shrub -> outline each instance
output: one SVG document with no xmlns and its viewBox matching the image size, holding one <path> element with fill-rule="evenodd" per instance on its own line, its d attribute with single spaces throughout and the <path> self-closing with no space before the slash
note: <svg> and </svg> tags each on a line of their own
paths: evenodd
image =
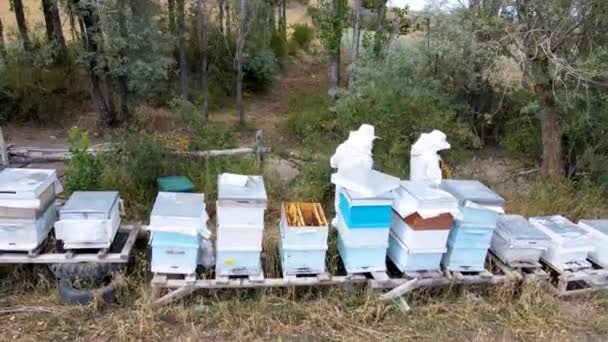
<svg viewBox="0 0 608 342">
<path fill-rule="evenodd" d="M 32 121 L 40 123 L 48 123 L 63 115 L 69 104 L 66 99 L 83 100 L 86 96 L 85 92 L 78 87 L 77 72 L 63 66 L 53 66 L 45 67 L 33 66 L 17 63 L 19 64 L 8 64 L 0 73 L 0 121 Z"/>
<path fill-rule="evenodd" d="M 275 56 L 279 61 L 283 60 L 287 56 L 290 51 L 288 49 L 288 43 L 282 38 L 280 33 L 278 31 L 274 31 L 271 39 L 270 46 Z"/>
<path fill-rule="evenodd" d="M 338 101 L 334 109 L 337 115 L 336 131 L 340 133 L 343 140 L 347 135 L 349 130 L 355 129 L 364 122 L 376 126 L 376 134 L 383 138 L 376 142 L 374 152 L 376 164 L 386 172 L 402 177 L 406 177 L 409 169 L 409 159 L 410 147 L 422 133 L 437 129 L 445 132 L 452 147 L 448 157 L 448 162 L 452 161 L 468 148 L 476 146 L 476 140 L 467 125 L 458 119 L 456 109 L 440 91 L 438 85 L 419 76 L 420 65 L 426 63 L 417 43 L 412 45 L 405 45 L 393 48 L 381 62 L 370 56 L 370 51 L 366 50 L 362 60 L 357 83 L 346 91 Z"/>
<path fill-rule="evenodd" d="M 251 90 L 263 90 L 268 88 L 274 79 L 275 74 L 278 72 L 278 67 L 277 60 L 272 50 L 268 48 L 261 49 L 248 49 L 244 55 L 243 67 L 244 77 L 244 85 Z"/>
<path fill-rule="evenodd" d="M 300 49 L 301 48 L 299 44 L 296 40 L 292 39 L 290 39 L 287 43 L 287 47 L 289 56 L 295 57 Z"/>
<path fill-rule="evenodd" d="M 305 23 L 299 23 L 292 25 L 293 32 L 291 38 L 291 39 L 297 42 L 299 46 L 306 50 L 307 50 L 310 44 L 314 37 L 314 32 L 312 27 Z"/>
<path fill-rule="evenodd" d="M 69 151 L 71 154 L 71 159 L 69 160 L 65 179 L 65 188 L 68 193 L 76 191 L 94 190 L 98 185 L 98 180 L 101 173 L 101 164 L 98 157 L 89 153 L 89 138 L 87 132 L 82 131 L 74 126 L 69 132 Z"/>
</svg>

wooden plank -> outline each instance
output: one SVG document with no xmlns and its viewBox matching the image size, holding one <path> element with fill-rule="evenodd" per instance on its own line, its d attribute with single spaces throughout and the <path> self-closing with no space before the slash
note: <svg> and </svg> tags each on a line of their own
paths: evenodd
<svg viewBox="0 0 608 342">
<path fill-rule="evenodd" d="M 2 127 L 0 127 L 0 159 L 2 167 L 3 168 L 4 168 L 8 167 L 10 163 L 9 161 L 9 157 L 7 152 L 7 148 L 2 129 Z"/>
<path fill-rule="evenodd" d="M 416 278 L 416 279 L 409 280 L 409 281 L 403 284 L 380 296 L 381 301 L 382 300 L 390 300 L 395 299 L 402 296 L 407 293 L 417 288 L 420 280 Z"/>
<path fill-rule="evenodd" d="M 448 278 L 447 276 L 440 278 L 435 278 L 419 279 L 419 287 L 437 287 L 455 285 L 478 285 L 483 284 L 494 285 L 508 282 L 512 280 L 512 279 L 505 275 L 494 275 L 490 278 L 485 278 L 478 275 L 463 275 L 463 279 Z M 373 280 L 369 282 L 371 286 L 378 289 L 383 288 L 388 289 L 397 287 L 411 280 L 402 278 L 398 279 L 394 278 L 384 282 L 380 282 Z"/>
<path fill-rule="evenodd" d="M 375 280 L 380 281 L 386 281 L 390 279 L 387 273 L 383 271 L 378 271 L 376 272 L 371 272 L 371 275 Z"/>
<path fill-rule="evenodd" d="M 141 224 L 135 224 L 130 230 L 129 235 L 122 249 L 120 254 L 120 258 L 124 260 L 128 260 L 132 249 L 137 238 L 139 232 L 141 228 Z"/>
<path fill-rule="evenodd" d="M 164 296 L 158 299 L 155 303 L 155 305 L 162 306 L 160 305 L 165 305 L 183 298 L 193 293 L 196 290 L 191 286 L 185 286 L 170 292 Z"/>
<path fill-rule="evenodd" d="M 260 282 L 253 282 L 248 279 L 231 279 L 227 282 L 224 282 L 223 279 L 199 279 L 191 286 L 196 289 L 212 289 L 245 288 L 270 288 L 277 287 L 300 286 L 312 286 L 321 285 L 325 286 L 351 284 L 349 283 L 363 284 L 368 280 L 364 277 L 332 276 L 328 281 L 319 281 L 317 277 L 309 277 L 297 278 L 293 280 L 288 280 L 284 278 L 267 278 Z M 182 279 L 167 279 L 167 282 L 161 287 L 170 288 L 181 288 L 189 285 Z"/>
</svg>

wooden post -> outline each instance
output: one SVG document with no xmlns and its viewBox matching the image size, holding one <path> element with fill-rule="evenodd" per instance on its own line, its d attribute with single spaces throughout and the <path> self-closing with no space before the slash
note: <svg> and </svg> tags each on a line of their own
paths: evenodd
<svg viewBox="0 0 608 342">
<path fill-rule="evenodd" d="M 10 163 L 9 158 L 7 151 L 7 148 L 2 129 L 2 127 L 0 127 L 0 156 L 3 169 L 4 168 L 8 167 Z"/>
<path fill-rule="evenodd" d="M 256 133 L 255 141 L 256 139 L 255 148 L 258 165 L 261 174 L 263 172 L 264 160 L 264 154 L 265 148 L 264 150 L 263 135 L 263 130 L 258 130 Z"/>
</svg>

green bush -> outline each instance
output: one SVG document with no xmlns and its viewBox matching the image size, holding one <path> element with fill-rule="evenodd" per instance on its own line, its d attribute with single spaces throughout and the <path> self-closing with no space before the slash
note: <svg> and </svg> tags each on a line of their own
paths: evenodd
<svg viewBox="0 0 608 342">
<path fill-rule="evenodd" d="M 282 38 L 280 33 L 278 31 L 274 31 L 271 40 L 270 46 L 276 58 L 280 61 L 282 61 L 288 54 L 289 53 L 288 46 L 287 42 Z"/>
<path fill-rule="evenodd" d="M 69 150 L 71 157 L 68 163 L 65 178 L 65 187 L 67 192 L 71 193 L 75 191 L 83 191 L 96 189 L 98 185 L 98 180 L 101 173 L 101 166 L 100 159 L 88 152 L 89 146 L 89 138 L 87 133 L 82 131 L 74 126 L 69 132 Z"/>
<path fill-rule="evenodd" d="M 290 39 L 287 43 L 287 47 L 289 56 L 296 57 L 298 52 L 301 48 L 299 44 L 296 40 L 292 39 Z"/>
<path fill-rule="evenodd" d="M 248 49 L 245 53 L 243 63 L 244 85 L 247 89 L 259 91 L 267 89 L 271 85 L 278 70 L 277 60 L 272 50 L 268 48 L 263 49 Z"/>
<path fill-rule="evenodd" d="M 78 73 L 70 68 L 62 66 L 54 66 L 42 67 L 18 63 L 16 64 L 9 64 L 4 68 L 0 70 L 0 120 L 4 122 L 11 121 L 47 123 L 55 121 L 64 114 L 74 100 L 82 102 L 87 96 L 83 88 L 79 88 Z"/>
<path fill-rule="evenodd" d="M 396 47 L 389 52 L 382 62 L 370 56 L 370 51 L 366 50 L 362 59 L 357 83 L 342 94 L 334 109 L 337 114 L 337 129 L 343 140 L 349 132 L 365 122 L 376 126 L 376 134 L 382 138 L 375 143 L 374 153 L 377 166 L 387 172 L 406 178 L 409 168 L 410 147 L 422 133 L 438 129 L 445 132 L 452 147 L 448 155 L 448 162 L 452 162 L 469 148 L 476 146 L 477 142 L 468 126 L 458 119 L 456 108 L 439 89 L 438 85 L 419 76 L 419 71 L 426 62 L 418 42 Z"/>
<path fill-rule="evenodd" d="M 305 23 L 297 23 L 292 26 L 293 32 L 291 38 L 292 40 L 296 41 L 301 48 L 307 50 L 314 37 L 314 32 L 312 27 Z"/>
</svg>

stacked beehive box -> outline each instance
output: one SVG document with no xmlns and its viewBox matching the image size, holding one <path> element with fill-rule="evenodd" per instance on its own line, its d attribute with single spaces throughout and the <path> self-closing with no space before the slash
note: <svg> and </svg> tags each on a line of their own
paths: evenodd
<svg viewBox="0 0 608 342">
<path fill-rule="evenodd" d="M 0 250 L 23 251 L 31 251 L 37 248 L 47 237 L 56 219 L 56 209 L 54 202 L 56 195 L 63 191 L 57 179 L 55 170 L 27 169 L 13 169 L 9 168 L 0 172 Z"/>
<path fill-rule="evenodd" d="M 100 249 L 109 248 L 112 243 L 120 225 L 121 220 L 120 213 L 122 204 L 118 192 L 112 191 L 92 191 L 88 192 L 74 192 L 65 204 L 59 211 L 59 221 L 55 223 L 55 234 L 57 239 L 63 241 L 64 248 L 69 249 Z"/>
<path fill-rule="evenodd" d="M 217 225 L 217 243 L 216 272 L 217 276 L 247 275 L 256 276 L 262 274 L 260 255 L 262 248 L 264 225 L 264 215 L 267 205 L 267 197 L 262 176 L 248 176 L 223 173 L 218 178 Z"/>
<path fill-rule="evenodd" d="M 562 216 L 554 215 L 555 216 L 534 217 L 529 220 L 532 225 L 540 230 L 549 237 L 549 245 L 540 258 L 547 263 L 560 270 L 583 268 L 591 266 L 587 259 L 588 254 L 594 250 L 592 235 L 586 230 L 578 226 Z"/>
<path fill-rule="evenodd" d="M 338 206 L 337 215 L 338 240 L 337 246 L 347 273 L 357 273 L 381 271 L 386 271 L 386 256 L 391 220 L 392 195 L 391 191 L 399 187 L 399 179 L 373 170 L 365 178 L 358 177 L 355 181 L 339 174 L 332 175 L 332 183 L 337 185 Z"/>
<path fill-rule="evenodd" d="M 398 269 L 403 272 L 430 271 L 439 270 L 443 254 L 446 252 L 446 244 L 453 221 L 453 215 L 458 214 L 458 201 L 447 192 L 429 185 L 423 182 L 403 181 L 400 188 L 394 191 L 394 198 L 391 229 L 389 244 L 388 255 Z"/>
<path fill-rule="evenodd" d="M 539 230 L 531 225 L 524 217 L 517 215 L 505 215 L 500 217 L 497 222 L 497 226 L 491 241 L 491 250 L 499 259 L 508 265 L 521 265 L 525 264 L 532 265 L 537 265 L 542 254 L 548 247 L 549 243 L 548 237 Z"/>
<path fill-rule="evenodd" d="M 281 210 L 280 231 L 281 235 L 280 246 L 283 273 L 287 275 L 310 274 L 317 274 L 325 272 L 325 258 L 327 249 L 328 227 L 328 223 L 323 210 L 319 203 L 283 203 Z"/>
<path fill-rule="evenodd" d="M 602 220 L 583 220 L 579 221 L 578 226 L 582 228 L 591 234 L 594 247 L 594 250 L 589 255 L 589 259 L 605 268 L 608 268 L 608 220 L 604 219 Z"/>
<path fill-rule="evenodd" d="M 149 229 L 152 233 L 151 237 L 152 257 L 151 271 L 157 273 L 181 274 L 190 275 L 195 273 L 199 262 L 201 239 L 210 237 L 210 233 L 207 228 L 207 215 L 204 194 L 187 193 L 159 192 L 151 214 Z"/>
<path fill-rule="evenodd" d="M 477 181 L 455 180 L 444 180 L 441 186 L 459 200 L 461 214 L 455 223 L 448 238 L 448 249 L 442 260 L 443 266 L 451 271 L 463 271 L 478 272 L 485 270 L 485 260 L 490 246 L 493 233 L 496 227 L 496 223 L 499 216 L 503 212 L 504 199 L 481 183 Z"/>
</svg>

